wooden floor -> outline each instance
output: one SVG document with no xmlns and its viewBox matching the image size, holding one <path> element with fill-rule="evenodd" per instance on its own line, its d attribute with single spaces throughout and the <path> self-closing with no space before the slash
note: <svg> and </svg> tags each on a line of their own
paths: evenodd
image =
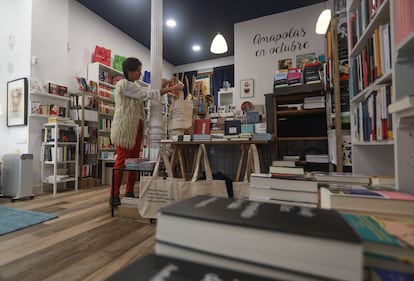
<svg viewBox="0 0 414 281">
<path fill-rule="evenodd" d="M 108 202 L 109 186 L 59 193 L 55 196 L 49 195 L 36 196 L 33 200 L 22 200 L 11 203 L 9 199 L 1 198 L 0 205 L 30 210 L 56 214 L 58 218 L 8 234 L 0 236 L 0 280 L 38 281 L 63 280 L 67 281 L 82 280 L 104 280 L 136 259 L 154 251 L 155 241 L 155 224 L 143 224 L 136 220 L 119 216 L 111 217 Z"/>
</svg>

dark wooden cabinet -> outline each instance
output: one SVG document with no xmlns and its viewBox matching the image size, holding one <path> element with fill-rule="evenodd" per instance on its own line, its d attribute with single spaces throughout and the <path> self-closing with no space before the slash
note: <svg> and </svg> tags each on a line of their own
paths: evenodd
<svg viewBox="0 0 414 281">
<path fill-rule="evenodd" d="M 276 158 L 281 159 L 286 155 L 299 155 L 303 160 L 306 154 L 328 154 L 327 120 L 326 105 L 322 108 L 316 108 L 304 109 L 303 104 L 305 98 L 312 97 L 322 97 L 324 104 L 326 100 L 322 84 L 310 84 L 308 85 L 302 85 L 291 87 L 275 88 L 274 93 L 266 94 L 265 98 L 266 102 L 266 113 L 268 131 L 274 135 L 275 143 Z"/>
</svg>

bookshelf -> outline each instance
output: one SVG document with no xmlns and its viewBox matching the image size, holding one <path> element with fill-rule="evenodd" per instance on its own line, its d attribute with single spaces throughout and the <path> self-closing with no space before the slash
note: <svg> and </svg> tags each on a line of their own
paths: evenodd
<svg viewBox="0 0 414 281">
<path fill-rule="evenodd" d="M 59 110 L 58 115 L 66 118 L 68 105 L 70 98 L 67 96 L 61 96 L 48 93 L 40 92 L 30 92 L 31 104 L 31 110 L 30 117 L 35 117 L 47 119 L 47 118 L 52 116 L 51 111 L 50 113 L 50 108 L 54 106 L 58 106 Z"/>
<path fill-rule="evenodd" d="M 393 63 L 391 58 L 392 46 L 389 36 L 392 25 L 390 14 L 391 0 L 386 0 L 374 7 L 368 0 L 353 0 L 347 2 L 347 15 L 349 26 L 349 34 L 348 38 L 350 73 L 350 95 L 352 158 L 352 172 L 373 176 L 395 174 L 394 139 L 392 128 L 395 126 L 391 117 L 386 109 L 391 99 L 393 88 L 395 84 L 393 77 Z"/>
<path fill-rule="evenodd" d="M 321 97 L 324 103 L 325 94 L 323 90 L 322 82 L 317 84 L 309 84 L 287 87 L 275 88 L 274 93 L 265 95 L 266 103 L 266 118 L 268 131 L 274 135 L 276 152 L 274 160 L 281 159 L 286 155 L 298 155 L 302 157 L 308 152 L 312 150 L 318 154 L 328 154 L 327 118 L 326 107 L 320 108 L 303 109 L 304 98 Z"/>
<path fill-rule="evenodd" d="M 123 76 L 122 72 L 97 62 L 88 64 L 87 75 L 88 81 L 92 81 L 97 83 L 97 89 L 94 89 L 97 95 L 98 126 L 97 137 L 97 150 L 98 162 L 112 158 L 116 151 L 115 147 L 111 144 L 110 135 L 111 126 L 115 109 L 115 102 L 114 97 L 115 85 L 118 78 Z M 99 172 L 98 170 L 96 176 L 98 176 Z M 100 171 L 101 175 L 104 171 Z"/>
<path fill-rule="evenodd" d="M 412 14 L 414 11 L 414 4 L 412 1 L 400 0 L 391 1 L 390 14 L 391 22 L 395 25 L 392 25 L 392 61 L 393 67 L 392 76 L 394 87 L 394 95 L 392 101 L 394 103 L 401 100 L 409 95 L 413 95 L 414 59 L 414 23 L 412 20 Z M 414 152 L 413 148 L 414 144 L 414 106 L 408 106 L 401 110 L 398 110 L 392 113 L 393 121 L 395 169 L 396 183 L 398 190 L 409 193 L 414 194 L 414 188 L 412 182 L 414 171 Z"/>
<path fill-rule="evenodd" d="M 70 117 L 79 125 L 79 140 L 80 144 L 79 153 L 79 180 L 81 188 L 85 187 L 94 186 L 97 178 L 98 154 L 98 146 L 97 142 L 98 132 L 98 98 L 96 94 L 91 92 L 83 91 L 81 92 L 71 93 Z"/>
<path fill-rule="evenodd" d="M 41 191 L 43 194 L 43 187 L 47 184 L 53 186 L 53 195 L 56 195 L 58 190 L 58 185 L 63 184 L 65 189 L 69 183 L 72 183 L 72 187 L 76 190 L 78 189 L 78 158 L 79 154 L 78 150 L 79 146 L 78 141 L 78 125 L 74 124 L 58 123 L 46 123 L 42 126 L 43 134 L 43 139 L 41 149 L 42 156 L 41 161 Z"/>
</svg>

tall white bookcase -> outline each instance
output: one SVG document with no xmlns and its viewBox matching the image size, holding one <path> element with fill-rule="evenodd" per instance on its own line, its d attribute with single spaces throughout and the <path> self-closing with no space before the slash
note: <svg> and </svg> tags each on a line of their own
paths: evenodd
<svg viewBox="0 0 414 281">
<path fill-rule="evenodd" d="M 79 150 L 78 124 L 54 123 L 45 123 L 43 126 L 43 131 L 41 151 L 41 192 L 43 193 L 45 184 L 52 185 L 53 191 L 53 195 L 56 195 L 58 191 L 58 185 L 62 184 L 65 189 L 68 183 L 73 183 L 73 189 L 78 191 L 78 178 L 79 166 L 78 162 Z"/>
<path fill-rule="evenodd" d="M 389 93 L 392 104 L 408 95 L 413 95 L 414 81 L 414 33 L 413 29 L 396 45 L 395 40 L 395 33 L 399 32 L 396 22 L 400 20 L 395 12 L 395 4 L 400 0 L 391 0 L 377 1 L 378 5 L 367 19 L 367 25 L 362 21 L 355 25 L 360 30 L 352 30 L 352 18 L 355 13 L 364 14 L 366 8 L 372 9 L 368 0 L 347 0 L 348 30 L 358 33 L 357 40 L 352 43 L 352 37 L 349 38 L 349 61 L 351 68 L 355 68 L 356 61 L 362 53 L 368 42 L 374 35 L 376 29 L 389 24 L 389 45 L 384 47 L 385 52 L 389 49 L 390 67 L 382 71 L 382 75 L 369 81 L 368 86 L 356 91 L 351 99 L 351 112 L 355 112 L 362 103 L 368 99 L 371 93 L 387 85 L 392 85 Z M 414 194 L 414 187 L 412 183 L 414 172 L 414 108 L 409 106 L 392 113 L 392 139 L 362 141 L 358 136 L 358 115 L 351 114 L 352 153 L 353 161 L 353 172 L 369 175 L 395 175 L 397 190 Z M 409 5 L 408 9 L 413 9 L 414 5 Z M 358 73 L 353 79 L 358 79 Z M 384 45 L 384 38 L 380 44 Z M 350 87 L 354 87 L 350 81 Z M 368 6 L 364 6 L 365 1 Z"/>
</svg>

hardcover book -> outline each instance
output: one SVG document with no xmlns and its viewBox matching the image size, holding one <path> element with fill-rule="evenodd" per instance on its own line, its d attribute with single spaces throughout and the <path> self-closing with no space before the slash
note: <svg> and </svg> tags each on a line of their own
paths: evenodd
<svg viewBox="0 0 414 281">
<path fill-rule="evenodd" d="M 157 226 L 156 238 L 157 243 L 170 244 L 202 253 L 240 260 L 246 263 L 255 263 L 263 266 L 297 271 L 309 275 L 342 280 L 360 280 L 362 276 L 362 247 L 360 239 L 341 215 L 334 210 L 328 210 L 284 205 L 253 201 L 203 196 L 197 196 L 180 201 L 160 210 Z"/>
<path fill-rule="evenodd" d="M 373 187 L 358 188 L 346 186 L 338 186 L 333 188 L 327 187 L 320 187 L 320 204 L 321 208 L 332 208 L 346 211 L 348 210 L 379 213 L 409 215 L 414 215 L 414 195 L 401 192 L 393 191 L 376 190 L 368 189 Z"/>
<path fill-rule="evenodd" d="M 276 279 L 270 279 L 254 275 L 212 266 L 165 256 L 153 254 L 150 254 L 140 259 L 139 259 L 120 271 L 111 276 L 107 281 L 126 281 L 130 280 L 149 281 L 161 280 L 176 281 L 210 280 L 222 280 L 259 281 L 263 281 L 278 280 Z M 168 276 L 165 280 L 163 276 Z"/>
<path fill-rule="evenodd" d="M 313 192 L 318 193 L 318 183 L 310 178 L 304 176 L 296 175 L 293 176 L 273 175 L 270 174 L 270 177 L 262 176 L 259 174 L 252 173 L 250 177 L 250 185 L 267 187 L 274 188 L 281 188 L 281 189 L 297 191 Z"/>
<path fill-rule="evenodd" d="M 342 215 L 360 237 L 362 239 L 365 253 L 372 254 L 392 256 L 396 257 L 402 260 L 414 260 L 414 249 L 391 234 L 383 227 L 381 219 L 371 216 L 344 213 Z"/>
<path fill-rule="evenodd" d="M 349 183 L 366 184 L 370 184 L 370 176 L 363 175 L 359 174 L 343 172 L 311 172 L 310 175 L 314 177 L 317 181 L 326 182 L 334 182 Z"/>
</svg>

